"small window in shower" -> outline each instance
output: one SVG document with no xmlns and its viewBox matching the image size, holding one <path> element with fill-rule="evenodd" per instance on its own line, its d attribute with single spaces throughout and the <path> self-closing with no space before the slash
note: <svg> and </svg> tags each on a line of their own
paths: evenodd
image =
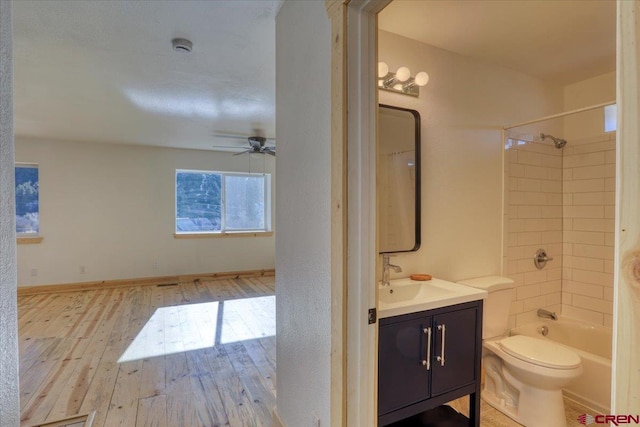
<svg viewBox="0 0 640 427">
<path fill-rule="evenodd" d="M 617 130 L 617 106 L 618 105 L 615 104 L 604 107 L 604 132 L 613 132 Z"/>
</svg>

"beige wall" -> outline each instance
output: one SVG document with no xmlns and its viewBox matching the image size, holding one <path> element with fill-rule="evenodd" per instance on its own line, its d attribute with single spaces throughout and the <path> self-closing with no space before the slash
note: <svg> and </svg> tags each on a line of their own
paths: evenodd
<svg viewBox="0 0 640 427">
<path fill-rule="evenodd" d="M 175 239 L 173 235 L 175 223 L 175 169 L 190 169 L 249 172 L 250 160 L 252 171 L 273 173 L 275 165 L 271 157 L 252 159 L 248 155 L 234 156 L 229 153 L 108 144 L 17 139 L 16 144 L 16 162 L 39 163 L 40 195 L 40 231 L 45 240 L 40 244 L 18 245 L 18 284 L 22 286 L 197 273 L 274 268 L 274 237 Z M 37 269 L 37 276 L 32 275 L 32 269 Z M 85 273 L 80 273 L 80 266 L 84 266 Z"/>
<path fill-rule="evenodd" d="M 419 110 L 422 118 L 422 246 L 418 252 L 399 255 L 393 262 L 402 266 L 404 271 L 394 277 L 405 277 L 412 273 L 429 273 L 441 278 L 455 281 L 468 278 L 501 273 L 502 235 L 502 167 L 503 149 L 501 139 L 501 129 L 504 125 L 562 111 L 562 90 L 527 75 L 462 56 L 387 32 L 379 32 L 379 60 L 387 62 L 392 71 L 403 65 L 408 66 L 414 75 L 421 70 L 430 74 L 430 83 L 422 90 L 419 98 L 380 91 L 380 103 Z"/>
<path fill-rule="evenodd" d="M 588 106 L 616 100 L 616 76 L 615 72 L 610 72 L 596 77 L 572 84 L 564 87 L 564 111 L 569 111 Z M 564 128 L 564 135 L 567 139 L 580 140 L 604 134 L 603 127 L 604 121 L 602 109 L 597 109 L 566 117 L 563 124 Z"/>
</svg>

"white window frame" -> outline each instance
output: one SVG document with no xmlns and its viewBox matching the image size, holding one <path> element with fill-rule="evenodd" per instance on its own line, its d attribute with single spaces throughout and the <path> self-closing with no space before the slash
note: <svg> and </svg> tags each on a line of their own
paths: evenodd
<svg viewBox="0 0 640 427">
<path fill-rule="evenodd" d="M 185 236 L 194 235 L 221 235 L 255 233 L 270 233 L 272 220 L 271 216 L 272 204 L 271 179 L 271 173 L 251 173 L 220 171 L 185 169 L 176 169 L 174 181 L 174 231 L 175 235 Z M 179 173 L 189 173 L 219 175 L 221 176 L 221 229 L 218 231 L 177 231 L 178 198 L 177 179 Z M 263 210 L 264 228 L 231 229 L 227 229 L 226 224 L 226 178 L 230 176 L 237 177 L 264 177 L 264 206 Z"/>
</svg>

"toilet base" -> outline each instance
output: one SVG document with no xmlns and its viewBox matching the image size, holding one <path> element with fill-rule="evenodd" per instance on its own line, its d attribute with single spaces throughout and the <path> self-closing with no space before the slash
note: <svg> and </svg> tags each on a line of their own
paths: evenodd
<svg viewBox="0 0 640 427">
<path fill-rule="evenodd" d="M 562 391 L 558 390 L 552 391 L 539 389 L 535 390 L 527 387 L 527 390 L 521 390 L 516 406 L 510 400 L 498 396 L 493 392 L 484 388 L 481 393 L 481 398 L 491 406 L 526 427 L 566 427 L 566 418 Z"/>
<path fill-rule="evenodd" d="M 493 407 L 526 427 L 566 427 L 566 419 L 562 388 L 583 373 L 581 365 L 565 369 L 555 369 L 527 362 L 507 354 L 502 348 L 499 340 L 484 341 L 482 362 L 485 375 L 485 379 L 481 394 L 482 398 Z"/>
</svg>

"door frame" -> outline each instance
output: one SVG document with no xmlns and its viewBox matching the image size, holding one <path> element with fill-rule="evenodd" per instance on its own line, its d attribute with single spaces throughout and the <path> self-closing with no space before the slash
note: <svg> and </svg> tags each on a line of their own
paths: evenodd
<svg viewBox="0 0 640 427">
<path fill-rule="evenodd" d="M 347 13 L 347 48 L 348 124 L 347 128 L 348 188 L 347 250 L 348 260 L 347 292 L 349 297 L 347 301 L 347 408 L 347 426 L 377 426 L 377 353 L 378 323 L 369 324 L 367 317 L 369 308 L 377 308 L 376 267 L 377 263 L 376 172 L 377 111 L 378 95 L 376 88 L 377 38 L 377 14 L 392 0 L 351 0 Z M 358 408 L 357 412 L 350 408 Z"/>
<path fill-rule="evenodd" d="M 640 350 L 640 330 L 636 327 L 640 322 L 640 223 L 637 218 L 640 213 L 640 169 L 637 163 L 640 152 L 640 131 L 638 120 L 640 109 L 640 52 L 637 47 L 640 43 L 640 23 L 637 18 L 640 13 L 640 1 L 617 0 L 617 29 L 616 75 L 617 95 L 616 172 L 614 283 L 613 324 L 612 385 L 611 414 L 636 414 L 640 405 L 640 359 L 636 356 Z"/>
</svg>

